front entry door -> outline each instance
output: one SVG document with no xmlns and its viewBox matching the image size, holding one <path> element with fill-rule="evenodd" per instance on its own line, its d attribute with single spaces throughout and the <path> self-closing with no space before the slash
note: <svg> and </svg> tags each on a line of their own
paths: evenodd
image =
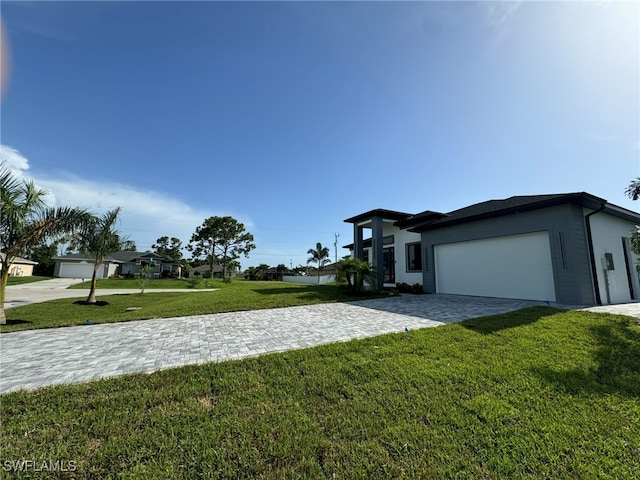
<svg viewBox="0 0 640 480">
<path fill-rule="evenodd" d="M 395 262 L 394 247 L 388 247 L 383 249 L 384 280 L 383 278 L 384 284 L 389 283 L 395 283 Z"/>
</svg>

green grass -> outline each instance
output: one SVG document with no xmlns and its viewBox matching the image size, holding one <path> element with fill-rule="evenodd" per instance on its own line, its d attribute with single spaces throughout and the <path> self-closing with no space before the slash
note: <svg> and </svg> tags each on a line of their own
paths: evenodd
<svg viewBox="0 0 640 480">
<path fill-rule="evenodd" d="M 53 277 L 37 276 L 9 276 L 7 285 L 10 286 L 14 285 L 18 285 L 37 282 L 47 280 L 51 280 Z"/>
<path fill-rule="evenodd" d="M 333 285 L 307 285 L 278 282 L 256 282 L 240 280 L 226 283 L 211 280 L 209 286 L 220 289 L 213 292 L 155 293 L 147 290 L 143 295 L 138 292 L 122 295 L 101 296 L 99 290 L 97 300 L 109 302 L 107 306 L 91 306 L 74 304 L 75 300 L 87 298 L 79 290 L 77 299 L 62 299 L 7 309 L 6 313 L 8 324 L 0 326 L 0 332 L 8 332 L 29 329 L 79 325 L 86 324 L 86 320 L 90 319 L 92 323 L 102 323 L 226 312 L 355 300 L 338 287 Z M 135 307 L 141 309 L 127 312 L 126 309 Z"/>
<path fill-rule="evenodd" d="M 98 279 L 96 287 L 99 289 L 133 289 L 140 290 L 141 286 L 141 281 L 138 279 Z M 179 289 L 192 288 L 192 283 L 186 279 L 148 279 L 145 285 L 145 289 L 155 289 L 159 288 L 174 289 Z M 85 279 L 85 281 L 70 286 L 69 289 L 88 289 L 90 286 L 90 279 Z"/>
<path fill-rule="evenodd" d="M 444 326 L 235 361 L 140 374 L 72 386 L 60 386 L 1 395 L 2 423 L 0 438 L 2 462 L 22 459 L 75 461 L 77 478 L 184 479 L 209 478 L 286 479 L 290 478 L 553 479 L 623 479 L 640 478 L 640 329 L 631 317 L 583 312 L 561 312 L 548 308 L 536 308 Z M 37 478 L 59 477 L 45 472 Z"/>
</svg>

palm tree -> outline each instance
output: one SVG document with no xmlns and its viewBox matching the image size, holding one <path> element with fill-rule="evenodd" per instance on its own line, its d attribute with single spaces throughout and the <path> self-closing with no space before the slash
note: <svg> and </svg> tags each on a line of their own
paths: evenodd
<svg viewBox="0 0 640 480">
<path fill-rule="evenodd" d="M 94 259 L 94 265 L 90 291 L 86 301 L 88 303 L 96 303 L 96 294 L 95 296 L 98 269 L 103 262 L 106 256 L 121 249 L 126 240 L 120 236 L 118 232 L 114 230 L 114 226 L 118 219 L 121 208 L 117 207 L 100 217 L 92 216 L 89 222 L 82 228 L 74 242 L 79 251 L 91 254 Z"/>
<path fill-rule="evenodd" d="M 337 267 L 340 280 L 347 282 L 347 288 L 350 293 L 355 294 L 363 293 L 365 281 L 371 286 L 375 286 L 377 282 L 377 276 L 375 268 L 366 261 L 360 259 L 346 258 L 338 262 Z"/>
<path fill-rule="evenodd" d="M 318 286 L 320 282 L 320 269 L 325 265 L 330 262 L 329 257 L 329 247 L 323 247 L 321 243 L 318 242 L 315 249 L 309 249 L 307 253 L 312 256 L 307 259 L 307 264 L 312 263 L 317 263 L 318 265 L 317 271 L 318 281 Z"/>
<path fill-rule="evenodd" d="M 0 252 L 0 269 L 1 273 L 0 290 L 0 324 L 6 324 L 6 317 L 4 307 L 5 295 L 9 272 L 9 267 L 18 255 L 24 255 L 27 250 L 36 246 L 46 239 L 61 236 L 72 232 L 90 218 L 88 213 L 77 208 L 61 207 L 55 208 L 47 206 L 43 198 L 50 192 L 36 187 L 33 181 L 20 180 L 16 178 L 10 170 L 1 163 L 0 168 Z"/>
<path fill-rule="evenodd" d="M 639 199 L 640 197 L 640 177 L 637 177 L 636 179 L 632 181 L 625 191 L 625 194 L 633 200 L 635 201 Z"/>
</svg>

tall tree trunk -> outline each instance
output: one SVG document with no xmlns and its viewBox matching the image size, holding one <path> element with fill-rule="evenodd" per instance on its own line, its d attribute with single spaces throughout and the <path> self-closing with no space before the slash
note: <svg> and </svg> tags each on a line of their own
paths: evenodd
<svg viewBox="0 0 640 480">
<path fill-rule="evenodd" d="M 101 262 L 96 261 L 93 271 L 90 290 L 87 300 L 87 303 L 96 303 L 96 293 L 97 275 L 97 271 L 101 263 Z"/>
<path fill-rule="evenodd" d="M 224 282 L 227 276 L 227 264 L 228 260 L 227 255 L 228 247 L 225 246 L 224 250 L 223 248 L 223 280 Z"/>
<path fill-rule="evenodd" d="M 9 273 L 8 268 L 8 264 L 6 265 L 2 264 L 2 273 L 0 281 L 0 324 L 3 325 L 7 323 L 5 311 L 4 306 L 6 290 L 6 285 L 7 287 Z"/>
<path fill-rule="evenodd" d="M 317 279 L 317 283 L 319 286 L 320 282 L 320 264 L 321 266 L 320 262 L 318 262 Z"/>
</svg>

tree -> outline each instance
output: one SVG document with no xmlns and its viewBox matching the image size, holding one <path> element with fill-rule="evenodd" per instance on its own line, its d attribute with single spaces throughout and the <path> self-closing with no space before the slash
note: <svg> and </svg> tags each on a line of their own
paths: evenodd
<svg viewBox="0 0 640 480">
<path fill-rule="evenodd" d="M 326 264 L 330 263 L 329 256 L 329 247 L 323 247 L 321 243 L 318 242 L 315 249 L 309 249 L 306 253 L 312 256 L 307 259 L 307 264 L 312 263 L 318 263 L 317 273 L 318 281 L 318 286 L 320 283 L 320 269 Z"/>
<path fill-rule="evenodd" d="M 182 259 L 182 243 L 180 239 L 172 236 L 170 240 L 168 236 L 162 236 L 156 240 L 156 243 L 152 245 L 152 248 L 156 254 L 160 255 L 173 261 L 179 263 Z"/>
<path fill-rule="evenodd" d="M 18 180 L 13 173 L 2 164 L 0 168 L 0 250 L 3 254 L 0 258 L 0 324 L 6 324 L 6 317 L 4 309 L 5 294 L 9 273 L 9 267 L 17 256 L 23 255 L 30 249 L 42 243 L 44 239 L 58 237 L 72 232 L 89 218 L 89 214 L 83 210 L 67 207 L 48 208 L 43 198 L 50 192 L 37 188 L 32 181 Z"/>
<path fill-rule="evenodd" d="M 255 248 L 253 235 L 245 231 L 245 226 L 232 217 L 228 216 L 222 217 L 215 216 L 207 219 L 196 230 L 186 248 L 191 252 L 195 258 L 205 256 L 209 262 L 212 278 L 214 264 L 219 263 L 223 268 L 223 279 L 227 279 L 228 268 L 231 262 L 237 259 L 242 255 L 248 257 L 249 252 Z"/>
<path fill-rule="evenodd" d="M 374 267 L 370 265 L 367 261 L 355 258 L 345 258 L 337 263 L 337 269 L 340 281 L 346 281 L 348 290 L 350 293 L 357 294 L 364 292 L 364 283 L 366 282 L 372 285 L 376 285 L 377 279 L 377 275 Z"/>
<path fill-rule="evenodd" d="M 625 191 L 625 194 L 631 198 L 632 200 L 637 201 L 640 197 L 640 177 L 638 177 L 632 181 Z M 631 233 L 630 242 L 630 247 L 634 254 L 638 257 L 640 257 L 640 227 L 636 225 L 636 230 Z M 636 269 L 640 274 L 640 262 L 636 265 Z"/>
<path fill-rule="evenodd" d="M 117 221 L 121 208 L 117 207 L 101 216 L 92 216 L 90 219 L 80 231 L 74 241 L 75 246 L 82 252 L 93 255 L 94 263 L 90 291 L 86 301 L 88 303 L 96 303 L 96 294 L 95 296 L 98 269 L 103 262 L 106 256 L 120 250 L 124 242 L 126 242 L 114 228 Z"/>
<path fill-rule="evenodd" d="M 288 267 L 284 264 L 278 264 L 276 268 L 277 279 L 281 281 L 283 280 L 283 276 L 289 271 Z"/>
<path fill-rule="evenodd" d="M 625 191 L 625 194 L 633 200 L 635 201 L 639 199 L 640 197 L 640 177 L 637 177 L 636 179 L 632 181 Z"/>
<path fill-rule="evenodd" d="M 124 240 L 121 246 L 120 251 L 126 251 L 135 252 L 137 251 L 137 247 L 135 241 L 131 240 Z"/>
<path fill-rule="evenodd" d="M 34 266 L 33 273 L 35 275 L 47 276 L 52 277 L 54 272 L 55 262 L 53 259 L 57 254 L 58 246 L 58 242 L 53 242 L 49 244 L 45 241 L 42 242 L 30 248 L 27 252 L 27 258 L 38 263 L 38 264 Z"/>
</svg>

